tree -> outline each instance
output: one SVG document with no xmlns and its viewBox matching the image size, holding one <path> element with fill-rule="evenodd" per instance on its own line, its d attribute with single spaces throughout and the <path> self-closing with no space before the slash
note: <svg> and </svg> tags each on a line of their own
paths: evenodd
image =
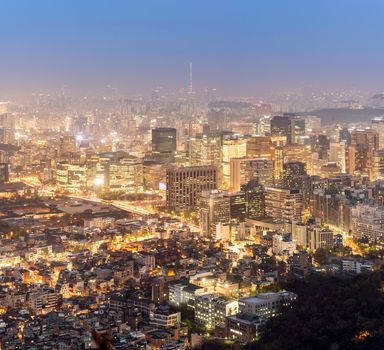
<svg viewBox="0 0 384 350">
<path fill-rule="evenodd" d="M 322 265 L 326 264 L 328 260 L 328 256 L 327 251 L 323 248 L 319 248 L 315 251 L 314 255 L 314 259 L 317 264 Z"/>
</svg>

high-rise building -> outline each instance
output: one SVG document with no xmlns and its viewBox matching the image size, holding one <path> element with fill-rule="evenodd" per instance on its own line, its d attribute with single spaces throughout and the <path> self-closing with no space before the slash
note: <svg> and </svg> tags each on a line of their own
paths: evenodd
<svg viewBox="0 0 384 350">
<path fill-rule="evenodd" d="M 363 175 L 373 176 L 373 166 L 374 150 L 378 149 L 379 143 L 379 139 L 377 131 L 370 129 L 356 129 L 351 132 L 351 144 L 355 149 L 355 171 Z"/>
<path fill-rule="evenodd" d="M 320 135 L 315 135 L 311 137 L 311 148 L 312 152 L 317 152 L 319 156 L 319 160 L 320 159 L 328 160 L 328 153 L 330 146 L 330 141 L 328 136 L 324 134 L 318 134 Z"/>
<path fill-rule="evenodd" d="M 137 193 L 143 191 L 143 160 L 139 158 L 132 156 L 126 155 L 121 158 L 115 161 L 110 161 L 106 163 L 104 167 L 105 170 L 104 187 L 110 191 L 117 192 L 123 191 L 129 193 Z"/>
<path fill-rule="evenodd" d="M 232 190 L 236 191 L 240 191 L 241 185 L 245 184 L 251 180 L 257 180 L 260 185 L 267 186 L 273 186 L 274 182 L 274 165 L 272 160 L 264 159 L 259 159 L 243 157 L 244 158 L 232 158 L 230 164 L 231 175 L 230 180 L 230 186 Z"/>
<path fill-rule="evenodd" d="M 8 129 L 15 129 L 15 116 L 10 113 L 0 113 L 0 127 Z"/>
<path fill-rule="evenodd" d="M 177 144 L 176 143 L 176 128 L 157 128 L 152 130 L 152 154 L 156 159 L 168 161 L 173 162 L 175 156 Z"/>
<path fill-rule="evenodd" d="M 375 181 L 380 180 L 384 180 L 384 149 L 379 149 L 381 150 L 376 150 L 374 153 L 374 158 L 373 171 L 372 180 Z"/>
<path fill-rule="evenodd" d="M 207 166 L 190 166 L 186 167 L 173 165 L 168 167 L 166 174 L 166 200 L 168 209 L 173 210 L 181 210 L 196 207 L 198 199 L 203 191 L 217 189 L 218 185 L 217 172 L 217 168 L 211 165 Z"/>
<path fill-rule="evenodd" d="M 287 136 L 287 144 L 298 143 L 300 137 L 305 136 L 305 120 L 298 117 L 292 114 L 286 114 L 282 116 L 274 116 L 271 120 L 271 136 Z"/>
<path fill-rule="evenodd" d="M 313 116 L 306 116 L 305 119 L 305 130 L 307 135 L 308 135 L 315 132 L 319 132 L 321 129 L 321 120 L 319 117 Z"/>
<path fill-rule="evenodd" d="M 246 197 L 245 193 L 243 192 L 233 192 L 235 193 L 230 193 L 228 194 L 230 202 L 230 213 L 231 221 L 235 223 L 237 223 L 244 222 L 246 217 L 247 212 Z"/>
<path fill-rule="evenodd" d="M 167 164 L 160 162 L 152 160 L 145 160 L 143 163 L 143 181 L 144 189 L 147 190 L 152 191 L 165 190 L 166 176 L 166 172 Z"/>
<path fill-rule="evenodd" d="M 271 138 L 270 136 L 252 136 L 247 139 L 246 148 L 246 156 L 250 158 L 254 158 L 273 159 L 273 147 L 272 143 Z"/>
<path fill-rule="evenodd" d="M 346 163 L 346 143 L 343 141 L 339 142 L 332 142 L 330 143 L 329 156 L 329 161 L 332 162 L 336 163 L 340 168 L 341 173 L 346 173 L 346 168 L 347 170 Z"/>
<path fill-rule="evenodd" d="M 9 180 L 9 164 L 7 163 L 0 163 L 0 183 L 8 182 Z"/>
<path fill-rule="evenodd" d="M 372 129 L 376 131 L 378 134 L 378 148 L 380 149 L 384 149 L 384 117 L 377 117 L 372 120 Z"/>
<path fill-rule="evenodd" d="M 201 231 L 203 235 L 213 234 L 216 230 L 217 223 L 229 224 L 231 219 L 230 212 L 230 199 L 225 192 L 218 190 L 212 190 L 210 191 L 203 191 L 200 198 L 200 223 Z"/>
<path fill-rule="evenodd" d="M 254 134 L 258 135 L 263 136 L 267 134 L 270 134 L 271 128 L 271 121 L 270 123 L 271 117 L 269 116 L 263 116 L 255 123 L 254 128 Z"/>
<path fill-rule="evenodd" d="M 222 139 L 220 134 L 206 133 L 208 134 L 200 134 L 195 137 L 190 139 L 189 144 L 189 160 L 190 166 L 202 166 L 211 165 L 215 166 L 217 170 L 217 174 L 219 183 L 221 183 L 222 176 L 221 172 L 222 164 Z"/>
<path fill-rule="evenodd" d="M 306 163 L 302 162 L 289 162 L 284 164 L 283 165 L 283 183 L 284 187 L 291 189 L 303 189 L 307 176 Z"/>
<path fill-rule="evenodd" d="M 310 146 L 301 144 L 296 144 L 294 145 L 289 145 L 276 147 L 274 151 L 274 176 L 275 184 L 279 184 L 282 185 L 284 168 L 284 163 L 297 162 L 301 162 L 306 163 L 307 167 L 307 171 L 309 175 L 312 175 L 311 171 L 313 167 L 312 165 L 313 161 L 313 155 L 311 151 Z"/>
<path fill-rule="evenodd" d="M 14 144 L 15 140 L 15 133 L 13 129 L 6 128 L 2 127 L 0 127 L 0 143 L 3 144 Z"/>
<path fill-rule="evenodd" d="M 222 165 L 223 181 L 224 185 L 228 187 L 230 186 L 230 162 L 232 158 L 238 158 L 246 156 L 246 147 L 247 142 L 246 139 L 238 138 L 227 138 L 229 139 L 224 139 L 222 149 L 223 147 L 223 167 Z"/>
<path fill-rule="evenodd" d="M 344 141 L 348 147 L 351 143 L 351 134 L 347 128 L 344 128 L 339 131 L 339 141 Z"/>
<path fill-rule="evenodd" d="M 292 121 L 291 123 L 292 117 L 290 116 L 273 116 L 271 120 L 271 136 L 275 136 L 279 135 L 288 137 L 287 138 L 287 142 L 292 144 Z"/>
<path fill-rule="evenodd" d="M 367 239 L 371 242 L 375 242 L 382 239 L 384 236 L 384 210 L 383 208 L 360 204 L 356 206 L 351 209 L 351 224 L 352 234 L 355 239 L 361 239 L 363 238 Z"/>
<path fill-rule="evenodd" d="M 269 187 L 265 187 L 265 199 L 266 215 L 273 218 L 277 222 L 299 222 L 302 220 L 303 202 L 303 196 L 300 190 L 279 188 Z"/>
<path fill-rule="evenodd" d="M 265 216 L 265 193 L 262 186 L 261 186 L 254 180 L 249 182 L 241 187 L 241 191 L 245 193 L 245 198 L 247 207 L 245 212 L 247 212 L 246 217 L 250 219 L 255 219 L 260 218 Z"/>
<path fill-rule="evenodd" d="M 58 185 L 62 188 L 66 190 L 71 191 L 83 190 L 87 188 L 87 170 L 85 165 L 72 164 L 61 162 L 57 164 L 56 173 L 56 181 Z"/>
<path fill-rule="evenodd" d="M 76 138 L 73 136 L 62 136 L 61 138 L 60 136 L 59 151 L 60 156 L 62 156 L 68 153 L 71 153 L 76 152 L 77 149 L 76 144 Z"/>
</svg>

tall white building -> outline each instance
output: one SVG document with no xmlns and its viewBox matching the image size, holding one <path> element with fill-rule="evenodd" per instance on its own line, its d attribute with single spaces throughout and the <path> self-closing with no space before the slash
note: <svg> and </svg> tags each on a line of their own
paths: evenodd
<svg viewBox="0 0 384 350">
<path fill-rule="evenodd" d="M 213 328 L 219 325 L 224 325 L 227 316 L 234 315 L 238 313 L 238 300 L 229 300 L 223 297 L 219 296 L 215 294 L 209 294 L 196 298 L 195 309 L 195 321 L 200 324 L 204 325 L 208 328 Z"/>
<path fill-rule="evenodd" d="M 352 234 L 355 239 L 367 238 L 371 242 L 381 239 L 384 235 L 384 209 L 380 207 L 375 207 L 361 204 L 356 206 L 351 209 L 351 220 Z"/>
<path fill-rule="evenodd" d="M 280 313 L 283 306 L 288 306 L 297 299 L 297 295 L 294 293 L 286 291 L 275 293 L 271 292 L 267 293 L 261 293 L 253 297 L 249 297 L 245 298 L 239 300 L 239 312 L 240 312 L 267 318 L 275 316 Z"/>
<path fill-rule="evenodd" d="M 291 237 L 275 234 L 274 236 L 273 234 L 272 246 L 272 250 L 274 254 L 281 255 L 285 253 L 292 255 L 296 250 L 296 242 L 292 241 Z"/>
</svg>

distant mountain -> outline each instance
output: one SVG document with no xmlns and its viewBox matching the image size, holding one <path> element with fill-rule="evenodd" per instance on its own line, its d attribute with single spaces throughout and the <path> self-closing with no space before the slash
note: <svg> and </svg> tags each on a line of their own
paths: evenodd
<svg viewBox="0 0 384 350">
<path fill-rule="evenodd" d="M 252 106 L 252 104 L 247 102 L 237 101 L 213 101 L 215 102 L 210 102 L 208 105 L 209 108 L 247 108 Z"/>
<path fill-rule="evenodd" d="M 306 115 L 311 114 L 317 116 L 321 118 L 323 124 L 343 123 L 352 122 L 370 122 L 373 118 L 377 117 L 384 116 L 384 108 L 364 108 L 360 109 L 340 108 L 336 108 L 334 109 L 323 109 L 314 111 L 310 113 L 299 113 L 302 115 Z"/>
<path fill-rule="evenodd" d="M 372 96 L 371 99 L 375 99 L 384 100 L 384 94 L 376 94 Z"/>
</svg>

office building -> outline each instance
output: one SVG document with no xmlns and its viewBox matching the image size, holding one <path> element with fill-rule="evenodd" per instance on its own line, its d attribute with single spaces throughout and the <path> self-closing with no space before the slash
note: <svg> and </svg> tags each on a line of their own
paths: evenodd
<svg viewBox="0 0 384 350">
<path fill-rule="evenodd" d="M 296 242 L 293 241 L 291 236 L 290 234 L 284 235 L 279 234 L 275 234 L 272 238 L 272 252 L 275 254 L 280 255 L 285 254 L 292 255 L 296 250 Z"/>
<path fill-rule="evenodd" d="M 221 167 L 222 159 L 222 145 L 221 136 L 218 134 L 199 134 L 195 137 L 190 139 L 189 142 L 189 162 L 191 166 L 212 165 L 216 165 L 218 169 Z"/>
<path fill-rule="evenodd" d="M 378 136 L 378 148 L 380 149 L 384 149 L 384 117 L 377 117 L 373 119 L 372 118 L 371 127 L 371 128 L 377 132 Z"/>
<path fill-rule="evenodd" d="M 356 239 L 366 239 L 370 242 L 376 242 L 380 240 L 384 237 L 384 209 L 381 207 L 377 207 L 361 204 L 351 208 L 351 224 L 352 236 Z"/>
<path fill-rule="evenodd" d="M 287 136 L 287 144 L 291 144 L 298 143 L 301 137 L 305 135 L 305 120 L 291 114 L 286 114 L 282 116 L 276 116 L 272 117 L 271 122 L 271 136 Z"/>
<path fill-rule="evenodd" d="M 247 211 L 246 196 L 244 192 L 233 192 L 228 194 L 230 205 L 230 214 L 231 222 L 236 223 L 244 222 L 246 217 Z"/>
<path fill-rule="evenodd" d="M 346 173 L 347 168 L 346 159 L 346 143 L 343 141 L 339 142 L 332 142 L 330 143 L 329 156 L 329 161 L 335 163 L 339 166 L 341 173 Z"/>
<path fill-rule="evenodd" d="M 303 202 L 303 196 L 300 190 L 279 188 L 269 187 L 265 187 L 265 205 L 266 215 L 273 218 L 277 222 L 299 222 L 302 220 Z"/>
<path fill-rule="evenodd" d="M 0 183 L 8 182 L 9 180 L 9 163 L 0 163 Z"/>
<path fill-rule="evenodd" d="M 244 158 L 232 158 L 230 162 L 231 166 L 230 186 L 233 191 L 240 191 L 241 185 L 245 184 L 252 180 L 256 180 L 260 185 L 267 186 L 274 186 L 274 165 L 272 160 L 243 157 Z"/>
<path fill-rule="evenodd" d="M 351 144 L 355 149 L 355 172 L 362 175 L 366 175 L 373 178 L 374 151 L 378 149 L 379 145 L 379 139 L 377 131 L 370 129 L 356 129 L 351 132 Z"/>
<path fill-rule="evenodd" d="M 383 180 L 384 180 L 384 149 L 379 149 L 381 150 L 376 150 L 374 151 L 373 168 L 372 177 L 372 181 Z"/>
<path fill-rule="evenodd" d="M 373 272 L 373 262 L 369 261 L 366 261 L 353 258 L 343 258 L 342 263 L 342 271 L 345 272 L 358 274 L 363 273 L 369 272 Z"/>
<path fill-rule="evenodd" d="M 217 168 L 214 166 L 192 166 L 186 167 L 185 166 L 173 166 L 169 166 L 166 173 L 166 196 L 167 208 L 171 210 L 179 210 L 193 208 L 197 205 L 198 199 L 203 191 L 217 189 L 218 185 L 217 174 Z"/>
<path fill-rule="evenodd" d="M 201 234 L 206 235 L 212 234 L 216 231 L 217 223 L 229 224 L 231 219 L 230 210 L 230 198 L 225 192 L 218 190 L 212 190 L 210 191 L 203 191 L 200 198 L 200 205 L 199 203 L 200 211 L 200 220 Z"/>
<path fill-rule="evenodd" d="M 176 128 L 157 128 L 152 130 L 152 155 L 155 159 L 160 160 L 167 162 L 173 162 L 175 158 L 176 150 L 177 146 L 176 141 Z"/>
<path fill-rule="evenodd" d="M 259 327 L 263 324 L 263 319 L 257 316 L 244 313 L 242 313 L 235 315 L 226 317 L 225 336 L 230 339 L 239 341 L 244 342 L 250 342 L 255 339 L 258 334 Z"/>
<path fill-rule="evenodd" d="M 332 230 L 315 225 L 316 226 L 312 226 L 308 227 L 307 232 L 307 247 L 312 250 L 315 250 L 321 248 L 327 248 L 325 249 L 332 248 L 334 245 L 334 235 Z"/>
<path fill-rule="evenodd" d="M 196 323 L 203 325 L 210 329 L 212 329 L 219 325 L 224 326 L 226 317 L 228 316 L 237 314 L 238 310 L 238 304 L 237 300 L 229 300 L 223 297 L 213 294 L 209 294 L 196 298 L 195 309 L 195 319 Z"/>
<path fill-rule="evenodd" d="M 246 156 L 249 158 L 258 158 L 272 160 L 273 158 L 273 146 L 272 141 L 270 136 L 252 136 L 247 139 L 246 144 Z"/>
<path fill-rule="evenodd" d="M 244 298 L 239 300 L 238 304 L 239 306 L 239 312 L 258 316 L 268 318 L 273 317 L 277 315 L 281 312 L 282 308 L 287 307 L 297 300 L 297 295 L 294 293 L 286 291 L 275 293 L 272 292 L 268 293 L 260 293 L 253 297 Z"/>
<path fill-rule="evenodd" d="M 257 219 L 265 216 L 265 193 L 263 187 L 258 184 L 257 181 L 251 181 L 241 187 L 241 191 L 245 193 L 245 199 L 247 207 L 246 210 L 246 217 L 249 219 Z"/>
<path fill-rule="evenodd" d="M 232 158 L 240 158 L 246 156 L 247 148 L 247 140 L 239 138 L 230 138 L 228 139 L 224 139 L 222 149 L 223 147 L 223 162 L 222 166 L 223 178 L 223 183 L 226 187 L 230 187 L 230 162 Z"/>
<path fill-rule="evenodd" d="M 283 186 L 290 189 L 303 189 L 307 178 L 308 177 L 306 169 L 307 168 L 306 163 L 302 162 L 289 162 L 284 164 L 283 165 Z"/>
<path fill-rule="evenodd" d="M 73 136 L 62 136 L 61 138 L 60 136 L 59 149 L 59 156 L 61 157 L 69 153 L 73 153 L 77 151 L 76 140 L 77 139 Z"/>
</svg>

